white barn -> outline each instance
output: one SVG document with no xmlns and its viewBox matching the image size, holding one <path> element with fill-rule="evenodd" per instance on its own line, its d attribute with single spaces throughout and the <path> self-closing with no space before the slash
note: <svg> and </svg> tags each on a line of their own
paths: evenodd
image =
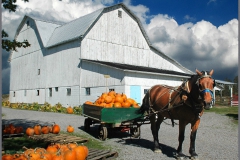
<svg viewBox="0 0 240 160">
<path fill-rule="evenodd" d="M 19 41 L 28 40 L 32 47 L 18 49 L 18 52 L 12 52 L 9 58 L 11 67 L 10 76 L 10 103 L 30 103 L 37 102 L 40 104 L 47 102 L 53 105 L 59 103 L 65 106 L 77 106 L 82 104 L 88 100 L 93 101 L 104 92 L 114 90 L 119 93 L 123 93 L 141 103 L 143 97 L 147 89 L 156 84 L 165 84 L 175 86 L 182 84 L 182 79 L 186 79 L 192 72 L 151 45 L 148 37 L 140 21 L 124 4 L 121 3 L 116 5 L 104 8 L 64 24 L 40 20 L 26 15 L 23 19 L 18 28 L 16 34 L 15 39 Z"/>
</svg>

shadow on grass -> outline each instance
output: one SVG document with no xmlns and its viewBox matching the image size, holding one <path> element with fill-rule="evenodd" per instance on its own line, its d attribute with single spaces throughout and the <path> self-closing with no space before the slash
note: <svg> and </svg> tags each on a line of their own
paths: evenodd
<svg viewBox="0 0 240 160">
<path fill-rule="evenodd" d="M 234 120 L 238 120 L 238 114 L 226 114 L 226 116 L 227 116 L 234 119 Z"/>
</svg>

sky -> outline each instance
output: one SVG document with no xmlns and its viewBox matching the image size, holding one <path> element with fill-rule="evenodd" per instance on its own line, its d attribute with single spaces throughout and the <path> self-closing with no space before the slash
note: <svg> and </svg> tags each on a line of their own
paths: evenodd
<svg viewBox="0 0 240 160">
<path fill-rule="evenodd" d="M 195 72 L 195 69 L 206 71 L 214 70 L 213 78 L 220 80 L 224 80 L 228 79 L 232 81 L 238 74 L 238 0 L 150 0 L 30 0 L 26 3 L 20 0 L 17 0 L 18 7 L 16 12 L 10 12 L 2 8 L 2 27 L 9 35 L 9 39 L 14 39 L 17 28 L 25 15 L 33 16 L 40 19 L 61 22 L 69 22 L 75 19 L 90 13 L 101 8 L 114 5 L 120 3 L 124 3 L 140 20 L 153 46 L 188 69 Z M 10 53 L 2 49 L 2 93 L 5 94 L 9 93 L 10 69 L 10 65 L 7 61 Z"/>
</svg>

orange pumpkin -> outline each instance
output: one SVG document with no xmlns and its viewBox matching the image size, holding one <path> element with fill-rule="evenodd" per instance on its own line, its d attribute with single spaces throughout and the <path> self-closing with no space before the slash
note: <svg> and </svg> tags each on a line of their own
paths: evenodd
<svg viewBox="0 0 240 160">
<path fill-rule="evenodd" d="M 44 160 L 44 158 L 47 160 L 52 160 L 52 158 L 55 153 L 51 154 L 53 153 L 46 152 L 42 154 Z M 41 158 L 42 158 L 42 157 L 41 156 Z"/>
<path fill-rule="evenodd" d="M 67 132 L 71 133 L 74 132 L 74 127 L 70 125 L 67 127 Z"/>
<path fill-rule="evenodd" d="M 116 92 L 115 91 L 111 91 L 107 94 L 110 96 L 115 96 Z"/>
<path fill-rule="evenodd" d="M 62 154 L 63 153 L 68 150 L 69 150 L 69 148 L 67 144 L 63 144 L 60 146 L 60 150 Z"/>
<path fill-rule="evenodd" d="M 134 106 L 132 107 L 136 108 L 140 108 L 140 106 L 136 103 L 132 105 Z"/>
<path fill-rule="evenodd" d="M 86 101 L 85 104 L 93 105 L 91 104 L 94 104 L 90 101 Z"/>
<path fill-rule="evenodd" d="M 40 135 L 41 133 L 41 126 L 38 124 L 34 126 L 34 134 L 36 135 Z"/>
<path fill-rule="evenodd" d="M 83 146 L 78 146 L 73 149 L 76 153 L 77 160 L 85 160 L 88 154 L 88 152 L 87 152 L 85 147 Z"/>
<path fill-rule="evenodd" d="M 119 95 L 115 97 L 115 102 L 123 103 L 123 99 L 121 95 Z"/>
<path fill-rule="evenodd" d="M 2 156 L 2 160 L 13 160 L 13 155 L 9 154 L 6 154 Z"/>
<path fill-rule="evenodd" d="M 49 130 L 49 133 L 52 133 L 53 124 L 52 126 L 48 126 Z"/>
<path fill-rule="evenodd" d="M 58 124 L 54 124 L 53 126 L 52 133 L 54 134 L 58 134 L 60 131 L 60 126 Z"/>
<path fill-rule="evenodd" d="M 136 101 L 130 98 L 127 98 L 127 100 L 130 104 L 131 107 L 135 102 Z"/>
<path fill-rule="evenodd" d="M 78 146 L 78 144 L 76 143 L 68 143 L 68 148 L 71 149 L 72 149 Z"/>
<path fill-rule="evenodd" d="M 13 157 L 14 160 L 27 160 L 27 157 L 23 154 L 14 154 Z"/>
<path fill-rule="evenodd" d="M 28 127 L 26 130 L 27 137 L 28 136 L 33 136 L 34 134 L 34 128 L 32 127 Z"/>
<path fill-rule="evenodd" d="M 28 160 L 39 160 L 41 156 L 41 154 L 37 152 L 31 152 L 28 156 Z"/>
<path fill-rule="evenodd" d="M 31 148 L 27 149 L 29 148 L 24 148 L 26 149 L 23 154 L 24 154 L 25 158 L 26 156 L 27 158 L 30 153 L 34 153 L 34 149 Z"/>
<path fill-rule="evenodd" d="M 122 106 L 120 102 L 115 102 L 113 106 L 116 108 L 121 108 Z"/>
<path fill-rule="evenodd" d="M 128 108 L 132 105 L 127 101 L 126 101 L 122 103 L 122 107 L 124 108 Z"/>
<path fill-rule="evenodd" d="M 67 109 L 67 113 L 69 114 L 73 114 L 73 109 L 70 105 Z"/>
<path fill-rule="evenodd" d="M 47 126 L 43 126 L 41 129 L 41 133 L 46 134 L 50 133 L 49 132 L 49 127 Z"/>
<path fill-rule="evenodd" d="M 105 106 L 105 108 L 112 108 L 113 107 L 113 103 L 107 103 Z"/>
<path fill-rule="evenodd" d="M 48 145 L 47 149 L 46 150 L 47 152 L 53 154 L 57 153 L 58 149 L 53 145 Z"/>
<path fill-rule="evenodd" d="M 127 96 L 126 95 L 122 93 L 122 97 L 124 102 L 127 100 Z"/>
<path fill-rule="evenodd" d="M 23 127 L 20 126 L 15 128 L 15 133 L 18 134 L 23 132 Z"/>
<path fill-rule="evenodd" d="M 65 151 L 63 155 L 64 155 L 64 160 L 76 160 L 76 156 L 77 156 L 75 151 L 70 149 L 70 150 Z"/>
<path fill-rule="evenodd" d="M 108 96 L 108 95 L 104 98 L 104 102 L 108 104 L 112 102 L 113 99 L 112 96 Z"/>
<path fill-rule="evenodd" d="M 52 156 L 52 160 L 64 160 L 63 153 L 59 150 L 57 153 Z"/>
</svg>

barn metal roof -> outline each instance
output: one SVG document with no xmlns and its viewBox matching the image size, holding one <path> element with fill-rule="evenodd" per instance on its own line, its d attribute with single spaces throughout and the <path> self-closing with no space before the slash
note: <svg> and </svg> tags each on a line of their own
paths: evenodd
<svg viewBox="0 0 240 160">
<path fill-rule="evenodd" d="M 60 44 L 66 42 L 80 38 L 86 34 L 86 33 L 98 19 L 104 11 L 108 11 L 107 10 L 116 6 L 121 6 L 124 8 L 134 17 L 138 24 L 148 44 L 151 45 L 150 41 L 138 17 L 134 15 L 135 14 L 122 3 L 120 3 L 116 5 L 103 8 L 91 13 L 74 20 L 70 22 L 56 28 L 48 42 L 46 46 L 44 47 L 52 47 Z"/>
<path fill-rule="evenodd" d="M 83 61 L 95 63 L 99 64 L 104 65 L 115 68 L 127 71 L 136 71 L 152 73 L 165 74 L 170 76 L 174 75 L 179 76 L 190 77 L 192 74 L 183 73 L 169 70 L 165 70 L 161 69 L 153 68 L 141 66 L 137 66 L 125 64 L 116 63 L 103 61 L 99 61 L 84 59 L 82 59 Z"/>
<path fill-rule="evenodd" d="M 46 46 L 47 47 L 55 46 L 56 45 L 69 41 L 79 38 L 86 33 L 86 32 L 92 25 L 99 15 L 102 13 L 103 9 L 100 9 L 96 11 L 87 15 L 81 17 L 64 25 L 57 27 L 53 33 Z"/>
</svg>

